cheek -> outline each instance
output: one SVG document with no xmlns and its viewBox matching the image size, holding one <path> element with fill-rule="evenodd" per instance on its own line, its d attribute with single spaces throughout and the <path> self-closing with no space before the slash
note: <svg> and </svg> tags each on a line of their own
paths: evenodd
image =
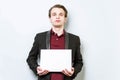
<svg viewBox="0 0 120 80">
<path fill-rule="evenodd" d="M 53 22 L 54 20 L 55 22 L 55 18 L 53 16 L 50 20 Z"/>
<path fill-rule="evenodd" d="M 63 17 L 62 22 L 66 22 L 66 18 L 65 20 Z"/>
<path fill-rule="evenodd" d="M 54 19 L 50 19 L 50 21 L 53 25 L 55 22 L 55 20 Z"/>
<path fill-rule="evenodd" d="M 53 22 L 53 18 L 50 18 L 50 22 Z"/>
<path fill-rule="evenodd" d="M 68 22 L 67 21 L 66 17 L 64 20 L 64 23 Z"/>
</svg>

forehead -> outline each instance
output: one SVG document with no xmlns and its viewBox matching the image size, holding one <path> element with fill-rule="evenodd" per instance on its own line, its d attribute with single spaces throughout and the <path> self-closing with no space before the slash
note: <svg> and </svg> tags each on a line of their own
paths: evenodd
<svg viewBox="0 0 120 80">
<path fill-rule="evenodd" d="M 65 11 L 61 8 L 53 8 L 51 11 L 51 13 L 65 13 Z"/>
</svg>

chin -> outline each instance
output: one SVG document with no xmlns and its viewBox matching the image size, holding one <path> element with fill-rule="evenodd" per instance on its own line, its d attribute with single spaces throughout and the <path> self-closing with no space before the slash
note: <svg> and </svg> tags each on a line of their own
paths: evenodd
<svg viewBox="0 0 120 80">
<path fill-rule="evenodd" d="M 59 28 L 62 26 L 60 25 L 54 25 L 54 27 Z"/>
</svg>

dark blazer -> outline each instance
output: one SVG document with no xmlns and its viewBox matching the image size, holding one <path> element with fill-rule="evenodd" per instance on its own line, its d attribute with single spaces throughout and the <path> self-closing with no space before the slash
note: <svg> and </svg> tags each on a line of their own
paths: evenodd
<svg viewBox="0 0 120 80">
<path fill-rule="evenodd" d="M 40 57 L 40 50 L 43 49 L 49 49 L 50 47 L 50 31 L 45 31 L 47 32 L 38 33 L 35 37 L 35 38 L 32 49 L 31 50 L 27 59 L 27 62 L 30 68 L 30 70 L 31 68 L 33 72 L 37 75 L 37 71 L 36 70 L 37 66 L 39 66 L 38 62 L 37 62 Z M 79 71 L 80 72 L 81 70 L 83 65 L 82 56 L 80 50 L 80 41 L 79 37 L 70 33 L 65 32 L 65 48 L 68 49 L 72 49 L 72 66 L 73 66 L 75 70 L 73 75 L 71 77 L 65 76 L 64 75 L 64 80 L 71 80 L 75 78 Z M 38 76 L 38 80 L 50 80 L 50 75 L 51 73 L 46 74 L 48 75 Z"/>
</svg>

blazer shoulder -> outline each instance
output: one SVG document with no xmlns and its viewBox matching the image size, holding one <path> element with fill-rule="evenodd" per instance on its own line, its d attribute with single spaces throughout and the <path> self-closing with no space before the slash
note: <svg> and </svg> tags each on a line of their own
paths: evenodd
<svg viewBox="0 0 120 80">
<path fill-rule="evenodd" d="M 68 33 L 69 36 L 73 38 L 79 38 L 79 36 L 71 33 Z"/>
<path fill-rule="evenodd" d="M 81 41 L 79 36 L 71 33 L 68 33 L 69 37 L 69 41 L 72 43 L 75 42 L 77 44 L 81 45 Z"/>
<path fill-rule="evenodd" d="M 41 32 L 36 34 L 35 36 L 35 40 L 39 40 L 47 38 L 46 37 L 46 35 L 48 31 L 44 31 L 46 32 Z"/>
<path fill-rule="evenodd" d="M 45 31 L 43 32 L 37 33 L 35 37 L 38 38 L 42 38 L 46 37 L 46 36 L 49 31 Z"/>
<path fill-rule="evenodd" d="M 44 31 L 44 32 L 37 33 L 36 36 L 46 35 L 48 31 Z"/>
</svg>

